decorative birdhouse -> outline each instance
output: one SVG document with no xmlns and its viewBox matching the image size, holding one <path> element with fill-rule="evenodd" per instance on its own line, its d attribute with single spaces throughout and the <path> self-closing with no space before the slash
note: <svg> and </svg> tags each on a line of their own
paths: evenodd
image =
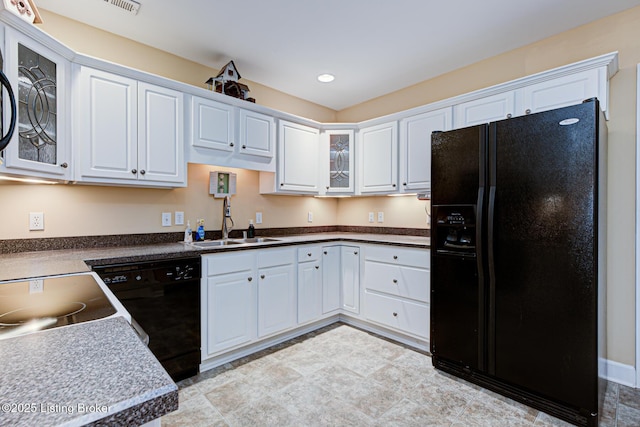
<svg viewBox="0 0 640 427">
<path fill-rule="evenodd" d="M 210 89 L 223 94 L 255 103 L 255 99 L 248 96 L 250 91 L 247 85 L 237 82 L 241 77 L 233 61 L 230 61 L 221 69 L 216 77 L 209 78 L 206 83 Z"/>
</svg>

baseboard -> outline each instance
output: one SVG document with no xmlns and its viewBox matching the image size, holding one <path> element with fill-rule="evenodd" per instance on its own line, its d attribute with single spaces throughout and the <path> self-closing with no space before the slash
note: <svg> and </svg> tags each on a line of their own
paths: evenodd
<svg viewBox="0 0 640 427">
<path fill-rule="evenodd" d="M 617 362 L 610 360 L 606 360 L 606 376 L 607 380 L 630 387 L 637 387 L 636 382 L 636 370 L 632 365 L 628 365 Z"/>
</svg>

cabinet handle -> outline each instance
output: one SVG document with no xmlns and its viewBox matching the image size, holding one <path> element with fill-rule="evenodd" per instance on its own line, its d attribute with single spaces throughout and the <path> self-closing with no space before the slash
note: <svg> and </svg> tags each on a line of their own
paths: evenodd
<svg viewBox="0 0 640 427">
<path fill-rule="evenodd" d="M 527 114 L 531 114 L 531 109 L 526 109 L 525 113 Z"/>
<path fill-rule="evenodd" d="M 397 254 L 396 256 L 395 254 L 393 257 L 394 260 L 397 260 L 398 258 Z"/>
<path fill-rule="evenodd" d="M 316 264 L 315 269 L 319 269 L 319 266 L 317 265 Z"/>
<path fill-rule="evenodd" d="M 137 169 L 132 169 L 131 172 L 133 174 L 137 174 Z"/>
<path fill-rule="evenodd" d="M 508 118 L 512 118 L 512 114 L 510 113 L 508 113 L 506 117 Z"/>
<path fill-rule="evenodd" d="M 393 312 L 393 316 L 396 317 L 398 316 L 398 313 L 397 312 Z"/>
<path fill-rule="evenodd" d="M 145 170 L 141 170 L 140 173 L 141 175 L 145 175 L 146 171 Z"/>
<path fill-rule="evenodd" d="M 397 279 L 393 279 L 393 283 L 396 284 L 398 283 L 398 280 Z"/>
<path fill-rule="evenodd" d="M 265 277 L 265 275 L 263 274 L 259 276 L 261 277 L 259 278 L 264 279 Z"/>
<path fill-rule="evenodd" d="M 234 147 L 234 143 L 232 142 L 230 143 L 229 144 L 230 147 Z"/>
<path fill-rule="evenodd" d="M 250 283 L 252 281 L 252 277 L 248 277 L 247 279 Z"/>
<path fill-rule="evenodd" d="M 67 167 L 68 169 L 68 163 L 65 162 L 60 165 L 61 167 L 66 169 Z"/>
</svg>

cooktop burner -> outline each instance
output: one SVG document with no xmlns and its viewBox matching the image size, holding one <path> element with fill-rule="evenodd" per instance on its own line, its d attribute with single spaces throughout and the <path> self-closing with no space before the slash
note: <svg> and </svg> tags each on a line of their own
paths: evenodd
<svg viewBox="0 0 640 427">
<path fill-rule="evenodd" d="M 14 332 L 19 328 L 27 329 L 32 325 L 37 330 L 50 328 L 99 319 L 115 314 L 117 310 L 111 303 L 92 274 L 81 275 L 57 276 L 10 282 L 0 282 L 0 335 L 7 332 Z"/>
</svg>

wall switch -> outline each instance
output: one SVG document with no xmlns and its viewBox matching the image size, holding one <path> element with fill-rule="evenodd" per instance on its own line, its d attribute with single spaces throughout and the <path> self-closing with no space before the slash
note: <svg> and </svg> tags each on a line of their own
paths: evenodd
<svg viewBox="0 0 640 427">
<path fill-rule="evenodd" d="M 262 224 L 263 219 L 262 216 L 262 212 L 256 212 L 256 224 Z"/>
<path fill-rule="evenodd" d="M 308 222 L 311 223 L 313 222 L 313 214 L 310 210 L 308 213 Z"/>
<path fill-rule="evenodd" d="M 374 218 L 374 212 L 369 212 L 368 217 L 368 222 L 370 223 L 374 223 L 375 219 Z"/>
<path fill-rule="evenodd" d="M 162 226 L 165 227 L 171 226 L 171 213 L 169 212 L 163 212 L 162 215 Z"/>
<path fill-rule="evenodd" d="M 184 212 L 178 211 L 177 211 L 174 213 L 175 217 L 175 225 L 184 225 Z"/>
<path fill-rule="evenodd" d="M 29 230 L 44 230 L 44 213 L 40 212 L 31 212 L 29 215 Z"/>
<path fill-rule="evenodd" d="M 379 223 L 383 223 L 384 221 L 384 212 L 378 212 L 378 216 L 377 221 Z"/>
</svg>

